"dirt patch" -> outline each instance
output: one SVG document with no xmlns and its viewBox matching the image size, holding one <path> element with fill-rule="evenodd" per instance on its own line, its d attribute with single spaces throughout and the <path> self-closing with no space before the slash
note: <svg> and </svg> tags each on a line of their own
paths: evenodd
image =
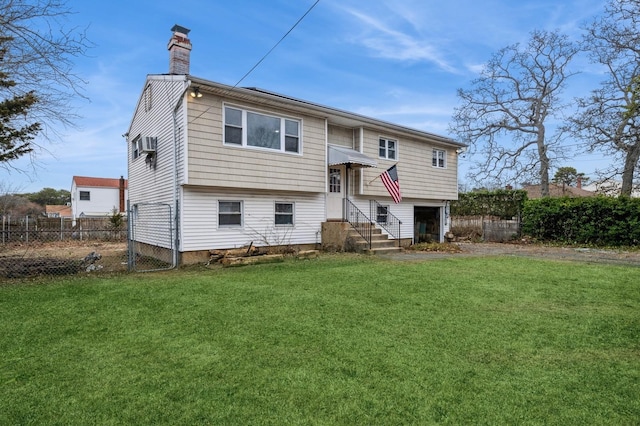
<svg viewBox="0 0 640 426">
<path fill-rule="evenodd" d="M 387 255 L 396 260 L 415 260 L 465 256 L 514 256 L 597 263 L 619 264 L 635 266 L 640 266 L 640 250 L 607 249 L 574 247 L 560 247 L 535 244 L 493 243 L 477 243 L 465 242 L 463 243 L 452 243 L 460 248 L 460 252 L 424 252 L 406 251 L 402 253 Z"/>
<path fill-rule="evenodd" d="M 42 275 L 67 275 L 82 272 L 92 273 L 100 271 L 121 271 L 127 269 L 127 242 L 86 241 L 59 241 L 43 243 L 37 242 L 8 244 L 0 246 L 0 278 L 9 278 L 28 277 Z"/>
</svg>

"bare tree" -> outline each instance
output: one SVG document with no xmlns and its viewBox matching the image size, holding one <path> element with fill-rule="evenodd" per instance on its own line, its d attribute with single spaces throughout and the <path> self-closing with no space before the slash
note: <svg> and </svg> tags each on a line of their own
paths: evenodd
<svg viewBox="0 0 640 426">
<path fill-rule="evenodd" d="M 73 72 L 73 58 L 84 55 L 91 45 L 86 38 L 84 29 L 66 28 L 66 21 L 71 13 L 64 0 L 0 0 L 0 33 L 6 40 L 4 53 L 0 66 L 3 74 L 11 77 L 13 84 L 0 90 L 0 98 L 21 98 L 29 94 L 38 100 L 29 107 L 28 122 L 40 124 L 39 135 L 43 140 L 50 142 L 58 138 L 60 125 L 64 127 L 73 126 L 78 116 L 69 106 L 73 98 L 79 96 L 84 97 L 83 92 L 85 81 Z M 0 163 L 0 166 L 7 168 L 12 157 Z M 35 141 L 29 141 L 29 147 L 42 146 Z M 26 149 L 24 154 L 29 153 L 33 156 L 33 150 Z"/>
<path fill-rule="evenodd" d="M 578 99 L 579 113 L 570 120 L 570 128 L 575 136 L 587 142 L 589 151 L 602 151 L 605 155 L 621 160 L 613 165 L 613 170 L 602 171 L 607 177 L 622 176 L 621 194 L 629 196 L 633 188 L 635 172 L 640 158 L 640 16 L 640 0 L 610 0 L 605 7 L 605 13 L 587 26 L 584 41 L 584 48 L 589 54 L 592 61 L 603 66 L 606 71 L 606 80 L 587 97 Z"/>
<path fill-rule="evenodd" d="M 550 137 L 547 133 L 548 121 L 561 114 L 563 107 L 560 96 L 566 82 L 573 74 L 567 67 L 579 48 L 558 32 L 534 31 L 526 45 L 515 44 L 499 50 L 485 66 L 479 78 L 473 80 L 471 89 L 458 89 L 458 96 L 462 104 L 455 109 L 450 131 L 472 147 L 471 154 L 476 158 L 481 157 L 468 177 L 477 182 L 488 179 L 501 184 L 522 181 L 534 177 L 540 180 L 542 196 L 549 196 L 549 173 L 551 160 L 562 152 L 556 151 L 561 141 L 561 133 L 555 130 Z"/>
</svg>

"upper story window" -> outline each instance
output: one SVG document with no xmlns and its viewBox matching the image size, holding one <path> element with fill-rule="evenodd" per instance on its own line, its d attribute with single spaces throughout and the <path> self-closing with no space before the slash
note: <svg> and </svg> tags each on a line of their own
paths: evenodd
<svg viewBox="0 0 640 426">
<path fill-rule="evenodd" d="M 379 138 L 379 157 L 392 160 L 397 160 L 397 141 L 395 140 L 384 138 Z"/>
<path fill-rule="evenodd" d="M 144 98 L 144 108 L 145 112 L 149 112 L 151 110 L 152 106 L 152 88 L 151 84 L 148 84 L 145 88 L 143 96 Z"/>
<path fill-rule="evenodd" d="M 224 143 L 228 145 L 261 148 L 290 153 L 301 153 L 301 122 L 297 120 L 253 112 L 230 107 L 224 107 Z"/>
<path fill-rule="evenodd" d="M 79 200 L 88 201 L 90 201 L 90 191 L 79 191 Z"/>
<path fill-rule="evenodd" d="M 142 149 L 142 142 L 141 135 L 138 135 L 137 137 L 133 139 L 132 144 L 132 158 L 135 159 L 139 157 L 141 153 Z"/>
<path fill-rule="evenodd" d="M 444 168 L 446 167 L 446 152 L 445 150 L 437 149 L 433 149 L 432 154 L 432 165 L 433 167 Z"/>
</svg>

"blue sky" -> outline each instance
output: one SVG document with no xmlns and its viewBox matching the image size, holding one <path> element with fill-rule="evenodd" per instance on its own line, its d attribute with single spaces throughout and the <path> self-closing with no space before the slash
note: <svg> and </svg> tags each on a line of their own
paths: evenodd
<svg viewBox="0 0 640 426">
<path fill-rule="evenodd" d="M 457 104 L 456 89 L 468 86 L 482 65 L 499 49 L 513 43 L 526 42 L 533 29 L 560 29 L 576 40 L 580 37 L 580 24 L 602 11 L 603 0 L 367 0 L 321 0 L 296 28 L 240 85 L 260 88 L 447 136 L 453 110 Z M 181 1 L 147 0 L 96 2 L 81 0 L 68 0 L 67 4 L 75 12 L 68 21 L 69 26 L 88 27 L 87 36 L 95 45 L 85 57 L 76 59 L 76 72 L 87 81 L 86 94 L 90 100 L 79 99 L 71 108 L 77 108 L 81 116 L 76 129 L 63 129 L 63 141 L 44 145 L 48 150 L 38 153 L 36 171 L 32 170 L 25 159 L 13 164 L 28 173 L 0 170 L 0 180 L 19 192 L 34 192 L 46 187 L 70 189 L 72 176 L 118 177 L 127 174 L 125 134 L 147 74 L 162 74 L 168 71 L 168 43 L 174 23 L 191 29 L 191 75 L 231 85 L 236 84 L 313 4 L 315 0 L 236 0 L 232 1 L 186 0 Z M 597 68 L 579 57 L 573 68 L 581 73 L 565 92 L 568 98 L 588 93 L 602 78 Z M 576 155 L 573 160 L 555 166 L 571 166 L 589 175 L 606 164 L 601 155 Z M 462 158 L 460 180 L 464 182 L 464 176 L 473 158 Z"/>
</svg>

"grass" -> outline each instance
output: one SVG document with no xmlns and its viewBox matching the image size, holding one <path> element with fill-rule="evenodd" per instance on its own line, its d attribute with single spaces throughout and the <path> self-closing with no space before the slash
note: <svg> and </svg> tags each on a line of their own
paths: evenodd
<svg viewBox="0 0 640 426">
<path fill-rule="evenodd" d="M 225 269 L 195 269 L 88 279 L 67 279 L 40 285 L 0 285 L 0 424 L 209 424 L 244 425 L 470 424 L 640 424 L 640 268 L 509 258 L 456 258 L 414 263 L 398 263 L 371 257 L 329 256 L 321 259 Z"/>
</svg>

